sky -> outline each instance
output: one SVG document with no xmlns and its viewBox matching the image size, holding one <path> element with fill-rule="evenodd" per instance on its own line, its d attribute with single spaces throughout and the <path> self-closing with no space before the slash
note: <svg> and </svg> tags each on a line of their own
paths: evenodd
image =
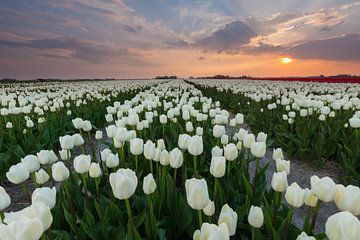
<svg viewBox="0 0 360 240">
<path fill-rule="evenodd" d="M 360 0 L 338 0 L 220 0 L 58 0 L 0 0 L 0 78 L 34 79 L 41 78 L 150 78 L 158 75 L 199 76 L 207 76 L 221 74 L 236 76 L 247 75 L 263 77 L 269 76 L 306 76 L 344 74 L 360 74 Z M 291 58 L 293 62 L 286 64 L 280 62 L 283 57 Z"/>
</svg>

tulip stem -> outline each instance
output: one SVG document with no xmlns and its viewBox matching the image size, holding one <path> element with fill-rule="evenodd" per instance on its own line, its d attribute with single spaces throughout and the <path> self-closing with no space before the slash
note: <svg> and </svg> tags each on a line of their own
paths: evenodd
<svg viewBox="0 0 360 240">
<path fill-rule="evenodd" d="M 274 212 L 272 221 L 272 225 L 275 226 L 276 218 L 277 213 L 281 199 L 282 193 L 280 192 L 275 191 L 274 196 Z"/>
<path fill-rule="evenodd" d="M 198 210 L 199 225 L 199 229 L 201 229 L 202 223 L 202 210 L 200 210 L 202 209 Z"/>
<path fill-rule="evenodd" d="M 0 223 L 4 221 L 4 212 L 2 211 L 0 211 Z"/>
<path fill-rule="evenodd" d="M 42 240 L 46 240 L 45 233 L 42 234 L 40 239 Z"/>
<path fill-rule="evenodd" d="M 89 197 L 88 196 L 87 189 L 86 174 L 83 174 L 83 184 L 84 186 L 85 198 Z"/>
<path fill-rule="evenodd" d="M 135 155 L 135 166 L 136 172 L 138 175 L 138 155 Z"/>
<path fill-rule="evenodd" d="M 134 240 L 135 240 L 135 227 L 133 221 L 132 214 L 130 206 L 129 201 L 128 199 L 125 199 L 126 206 L 129 219 L 129 220 L 131 227 L 131 239 Z"/>
<path fill-rule="evenodd" d="M 31 199 L 31 197 L 28 189 L 28 185 L 27 181 L 24 181 L 22 184 L 23 190 L 26 195 L 27 196 L 30 201 Z"/>
<path fill-rule="evenodd" d="M 195 154 L 193 157 L 194 172 L 194 176 L 197 178 L 198 177 L 197 170 L 197 157 Z"/>
<path fill-rule="evenodd" d="M 151 158 L 149 161 L 151 174 L 153 174 L 153 164 Z"/>
<path fill-rule="evenodd" d="M 315 226 L 318 214 L 318 213 L 320 206 L 320 200 L 318 200 L 317 203 L 316 208 L 315 206 L 314 210 L 311 223 L 310 232 L 311 233 L 312 233 Z"/>
<path fill-rule="evenodd" d="M 257 177 L 258 173 L 259 165 L 259 160 L 261 159 L 257 158 L 254 160 L 256 161 L 255 172 L 253 183 L 253 193 L 255 196 L 256 190 L 256 182 L 258 175 Z"/>
<path fill-rule="evenodd" d="M 215 178 L 214 183 L 214 190 L 213 194 L 214 192 L 213 196 L 215 207 L 216 210 L 217 200 L 217 194 L 218 184 L 218 180 L 219 179 Z"/>
<path fill-rule="evenodd" d="M 253 227 L 251 227 L 251 230 L 252 238 L 250 239 L 255 240 L 255 228 Z"/>
</svg>

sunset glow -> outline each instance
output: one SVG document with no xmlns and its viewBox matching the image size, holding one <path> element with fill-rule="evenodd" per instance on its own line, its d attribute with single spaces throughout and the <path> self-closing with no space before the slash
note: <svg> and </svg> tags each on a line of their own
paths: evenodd
<svg viewBox="0 0 360 240">
<path fill-rule="evenodd" d="M 292 59 L 287 57 L 284 57 L 280 59 L 280 62 L 283 64 L 288 64 L 292 62 L 293 60 Z"/>
</svg>

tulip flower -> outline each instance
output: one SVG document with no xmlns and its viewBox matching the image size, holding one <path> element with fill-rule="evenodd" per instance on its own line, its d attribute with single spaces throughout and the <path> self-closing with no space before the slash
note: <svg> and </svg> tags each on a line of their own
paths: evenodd
<svg viewBox="0 0 360 240">
<path fill-rule="evenodd" d="M 287 176 L 286 172 L 282 172 L 276 173 L 276 171 L 273 175 L 271 183 L 272 188 L 277 192 L 284 192 L 288 186 L 287 177 Z"/>
<path fill-rule="evenodd" d="M 349 212 L 347 211 L 343 211 L 345 212 L 339 212 L 329 217 L 326 222 L 325 227 L 326 236 L 327 236 L 329 240 L 338 240 L 342 239 L 355 240 L 360 239 L 360 221 L 353 215 Z"/>
<path fill-rule="evenodd" d="M 219 216 L 218 223 L 219 225 L 223 223 L 225 223 L 227 226 L 229 231 L 229 235 L 232 236 L 234 236 L 236 232 L 237 223 L 238 217 L 236 212 L 227 204 L 225 204 L 222 208 Z"/>
<path fill-rule="evenodd" d="M 61 182 L 65 180 L 69 177 L 69 169 L 65 166 L 63 162 L 58 162 L 52 165 L 52 176 L 55 181 Z"/>
<path fill-rule="evenodd" d="M 249 212 L 248 217 L 248 221 L 251 226 L 255 228 L 261 228 L 261 225 L 262 227 L 264 221 L 264 217 L 262 209 L 260 207 L 254 206 L 252 205 Z"/>
<path fill-rule="evenodd" d="M 346 187 L 340 184 L 336 186 L 335 203 L 338 208 L 343 211 L 348 211 L 352 213 L 352 214 L 356 216 L 360 215 L 360 188 L 352 185 L 349 185 Z"/>
<path fill-rule="evenodd" d="M 109 177 L 110 184 L 114 195 L 117 198 L 121 200 L 125 200 L 128 215 L 131 228 L 132 231 L 130 233 L 133 240 L 135 239 L 135 234 L 136 230 L 133 221 L 129 200 L 128 200 L 135 192 L 138 182 L 138 180 L 134 171 L 130 169 L 120 169 L 115 173 L 111 173 Z"/>
<path fill-rule="evenodd" d="M 42 202 L 43 203 L 51 209 L 55 206 L 56 202 L 56 188 L 54 187 L 50 188 L 46 187 L 41 187 L 43 188 L 36 188 L 32 194 L 31 200 L 32 202 L 32 204 L 34 204 L 38 202 Z"/>
<path fill-rule="evenodd" d="M 197 169 L 197 156 L 203 153 L 203 141 L 202 137 L 196 135 L 188 138 L 188 146 L 187 148 L 190 154 L 193 155 L 193 159 L 194 175 L 196 177 L 198 176 Z"/>
<path fill-rule="evenodd" d="M 304 203 L 304 198 L 305 190 L 304 190 L 295 182 L 286 188 L 285 198 L 290 205 L 297 208 L 301 207 Z"/>
<path fill-rule="evenodd" d="M 143 183 L 143 189 L 144 193 L 148 195 L 153 193 L 156 189 L 157 186 L 152 174 L 150 172 L 145 178 L 144 176 Z"/>
<path fill-rule="evenodd" d="M 210 239 L 208 240 L 214 239 L 229 240 L 229 232 L 225 223 L 223 223 L 218 226 L 214 224 L 204 223 L 202 225 L 200 230 L 196 230 L 193 235 L 193 240 L 203 240 Z"/>
<path fill-rule="evenodd" d="M 315 196 L 324 202 L 330 202 L 334 200 L 335 196 L 335 192 L 336 190 L 334 181 L 331 178 L 327 177 L 321 178 L 321 179 L 315 175 L 313 176 L 312 176 L 310 180 L 311 182 L 311 190 Z"/>
<path fill-rule="evenodd" d="M 304 232 L 303 232 L 295 239 L 298 240 L 316 240 L 315 237 L 311 236 L 309 236 Z"/>
<path fill-rule="evenodd" d="M 0 188 L 0 218 L 3 218 L 2 211 L 3 211 L 9 206 L 11 202 L 11 198 L 10 197 L 6 191 L 1 185 Z"/>
<path fill-rule="evenodd" d="M 187 201 L 190 207 L 196 210 L 198 210 L 199 220 L 199 226 L 203 225 L 202 224 L 202 215 L 201 210 L 206 207 L 210 200 L 209 199 L 208 188 L 205 179 L 201 179 L 191 178 L 192 179 L 187 179 L 185 182 L 186 195 Z"/>
</svg>

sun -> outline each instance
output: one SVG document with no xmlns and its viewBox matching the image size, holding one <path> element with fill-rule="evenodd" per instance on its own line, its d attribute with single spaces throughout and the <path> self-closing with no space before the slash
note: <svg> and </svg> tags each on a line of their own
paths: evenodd
<svg viewBox="0 0 360 240">
<path fill-rule="evenodd" d="M 292 62 L 293 60 L 290 58 L 286 57 L 282 57 L 281 59 L 280 57 L 280 62 L 283 64 L 288 64 Z"/>
</svg>

